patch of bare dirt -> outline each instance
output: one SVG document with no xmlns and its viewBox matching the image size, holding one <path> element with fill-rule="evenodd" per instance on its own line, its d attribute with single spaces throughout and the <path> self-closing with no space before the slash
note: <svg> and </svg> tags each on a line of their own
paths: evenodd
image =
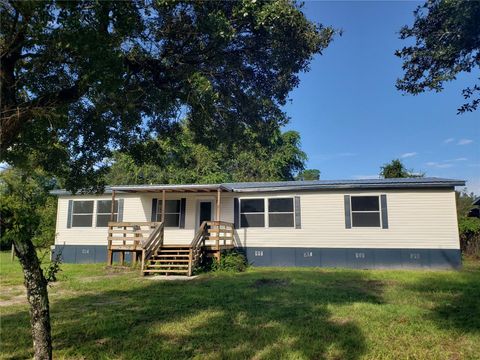
<svg viewBox="0 0 480 360">
<path fill-rule="evenodd" d="M 15 286 L 2 286 L 1 289 L 0 307 L 6 307 L 14 305 L 26 303 L 26 288 L 22 285 L 17 285 Z"/>
<path fill-rule="evenodd" d="M 17 285 L 15 286 L 2 286 L 2 291 L 0 299 L 0 307 L 6 307 L 16 305 L 26 305 L 27 301 L 26 288 L 22 285 Z M 54 302 L 56 298 L 61 297 L 75 296 L 77 292 L 61 288 L 59 282 L 52 282 L 54 283 L 49 283 L 48 287 L 49 297 L 52 302 Z"/>
</svg>

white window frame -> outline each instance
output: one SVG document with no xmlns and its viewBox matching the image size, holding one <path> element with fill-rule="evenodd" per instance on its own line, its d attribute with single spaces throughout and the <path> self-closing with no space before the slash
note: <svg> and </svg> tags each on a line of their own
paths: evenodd
<svg viewBox="0 0 480 360">
<path fill-rule="evenodd" d="M 250 229 L 248 228 L 256 229 L 268 228 L 289 229 L 296 229 L 295 208 L 295 195 L 290 196 L 279 196 L 257 197 L 251 197 L 239 198 L 239 229 Z M 286 198 L 292 199 L 293 207 L 293 212 L 272 212 L 272 214 L 292 214 L 293 220 L 293 226 L 285 227 L 269 227 L 269 199 L 284 199 Z M 243 227 L 241 221 L 241 214 L 262 214 L 259 212 L 253 212 L 241 213 L 241 204 L 243 200 L 258 200 L 263 198 L 264 202 L 264 227 Z"/>
<path fill-rule="evenodd" d="M 351 227 L 357 229 L 365 228 L 366 229 L 382 229 L 382 216 L 381 199 L 380 201 L 381 196 L 379 195 L 373 194 L 370 194 L 366 195 L 350 195 L 350 211 Z M 353 208 L 352 199 L 355 197 L 377 197 L 379 210 L 371 211 L 354 211 Z M 356 213 L 378 213 L 379 219 L 379 226 L 354 226 L 353 221 L 353 214 Z"/>
<path fill-rule="evenodd" d="M 269 197 L 266 199 L 266 203 L 268 212 L 267 220 L 268 220 L 266 224 L 270 229 L 269 216 L 271 214 L 292 214 L 293 224 L 292 226 L 288 226 L 278 227 L 276 226 L 271 228 L 281 228 L 285 229 L 290 228 L 295 228 L 296 225 L 295 220 L 295 200 L 294 196 L 283 196 L 281 197 Z M 270 212 L 269 205 L 269 200 L 271 200 L 272 199 L 291 199 L 292 203 L 292 212 Z"/>
<path fill-rule="evenodd" d="M 113 201 L 110 199 L 99 199 L 97 200 L 96 200 L 94 205 L 95 219 L 95 228 L 108 228 L 108 224 L 107 226 L 98 226 L 98 215 L 111 215 L 111 210 L 107 213 L 99 213 L 98 210 L 98 202 L 103 201 Z M 113 200 L 117 203 L 117 212 L 114 212 L 114 217 L 115 215 L 114 221 L 117 221 L 118 219 L 118 205 L 119 207 L 118 199 L 115 199 L 117 200 Z"/>
<path fill-rule="evenodd" d="M 180 228 L 181 212 L 181 199 L 166 199 L 165 202 L 172 201 L 177 201 L 179 205 L 179 211 L 178 213 L 174 212 L 165 212 L 165 216 L 167 215 L 178 214 L 178 226 L 165 226 L 166 228 L 170 228 L 175 229 Z M 162 209 L 162 199 L 157 199 L 156 220 L 161 221 L 161 215 L 160 217 Z M 166 210 L 166 205 L 165 208 Z"/>
<path fill-rule="evenodd" d="M 240 228 L 247 229 L 251 228 L 255 229 L 267 228 L 268 226 L 268 215 L 266 199 L 265 197 L 248 197 L 246 198 L 240 198 L 239 201 L 239 222 Z M 242 222 L 241 220 L 242 214 L 263 214 L 264 216 L 264 226 L 262 227 L 244 227 L 242 226 Z M 241 208 L 242 202 L 245 200 L 264 200 L 264 209 L 263 213 L 261 212 L 243 212 L 241 211 L 242 207 Z"/>
<path fill-rule="evenodd" d="M 93 228 L 94 226 L 94 220 L 96 221 L 95 217 L 96 209 L 96 204 L 95 200 L 72 200 L 72 206 L 71 217 L 70 222 L 71 220 L 71 228 Z M 92 202 L 93 204 L 92 209 L 92 213 L 79 213 L 77 215 L 74 211 L 75 206 L 75 202 Z M 88 216 L 91 215 L 92 217 L 92 224 L 89 226 L 74 226 L 74 216 Z"/>
</svg>

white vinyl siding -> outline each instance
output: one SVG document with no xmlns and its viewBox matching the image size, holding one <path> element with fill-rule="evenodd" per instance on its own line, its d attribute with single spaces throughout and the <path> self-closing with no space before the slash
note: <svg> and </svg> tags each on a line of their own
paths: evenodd
<svg viewBox="0 0 480 360">
<path fill-rule="evenodd" d="M 234 223 L 233 202 L 234 196 L 240 199 L 253 198 L 261 199 L 294 197 L 296 195 L 301 197 L 301 229 L 286 227 L 242 228 L 235 231 L 235 240 L 238 245 L 252 247 L 373 248 L 459 249 L 459 245 L 456 213 L 455 194 L 453 190 L 414 189 L 410 190 L 354 191 L 315 191 L 275 193 L 222 193 L 221 210 L 221 220 Z M 388 229 L 365 227 L 345 229 L 344 195 L 357 196 L 378 196 L 386 193 L 388 206 Z M 76 196 L 59 196 L 57 215 L 56 244 L 87 245 L 107 245 L 107 228 L 67 228 L 68 200 L 111 200 L 111 195 L 94 196 L 76 195 Z M 198 199 L 215 200 L 216 194 L 176 193 L 168 193 L 167 200 L 186 198 L 186 208 L 185 229 L 173 228 L 165 228 L 165 244 L 179 243 L 186 244 L 190 243 L 195 233 Z M 152 198 L 161 198 L 161 194 L 147 193 L 149 194 L 124 194 L 116 197 L 124 199 L 123 220 L 128 222 L 141 221 L 150 221 L 151 215 Z"/>
<path fill-rule="evenodd" d="M 255 247 L 356 248 L 377 248 L 398 249 L 405 248 L 428 249 L 459 249 L 459 240 L 456 214 L 455 191 L 446 189 L 414 189 L 410 190 L 354 191 L 312 191 L 286 194 L 272 193 L 257 194 L 260 198 L 273 197 L 284 197 L 297 195 L 301 197 L 301 229 L 287 228 L 241 228 L 236 230 L 236 239 L 242 246 Z M 358 227 L 350 229 L 345 229 L 344 195 L 357 196 L 362 195 L 379 196 L 386 193 L 388 208 L 388 230 L 380 227 Z M 251 194 L 234 194 L 241 199 L 243 196 L 251 198 Z"/>
</svg>

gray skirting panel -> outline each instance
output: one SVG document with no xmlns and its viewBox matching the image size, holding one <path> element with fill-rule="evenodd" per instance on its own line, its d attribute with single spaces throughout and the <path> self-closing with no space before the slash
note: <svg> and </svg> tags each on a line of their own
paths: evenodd
<svg viewBox="0 0 480 360">
<path fill-rule="evenodd" d="M 107 263 L 107 246 L 99 245 L 56 245 L 52 250 L 52 259 L 54 259 L 59 252 L 63 263 L 86 263 Z M 114 252 L 113 258 L 114 262 L 119 261 L 119 252 Z M 126 253 L 125 258 L 126 261 L 130 261 L 130 253 Z"/>
<path fill-rule="evenodd" d="M 270 266 L 329 267 L 367 269 L 402 268 L 446 268 L 455 269 L 461 267 L 461 255 L 460 250 L 452 249 L 366 249 L 358 248 L 354 249 L 336 248 L 279 248 L 249 247 L 244 249 L 249 263 L 254 266 Z"/>
<path fill-rule="evenodd" d="M 249 263 L 254 266 L 270 266 L 327 267 L 370 269 L 395 268 L 459 268 L 461 264 L 461 255 L 460 250 L 450 249 L 374 249 L 316 248 L 281 248 L 250 247 L 240 249 L 245 252 Z M 63 263 L 105 263 L 107 258 L 107 247 L 99 245 L 56 245 L 52 252 L 52 258 L 60 252 Z M 114 253 L 114 261 L 118 261 L 118 253 Z M 130 261 L 130 254 L 126 253 L 126 261 Z"/>
</svg>

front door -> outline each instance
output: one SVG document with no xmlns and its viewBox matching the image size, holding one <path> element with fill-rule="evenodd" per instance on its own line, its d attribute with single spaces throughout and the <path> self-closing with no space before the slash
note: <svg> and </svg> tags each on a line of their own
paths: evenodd
<svg viewBox="0 0 480 360">
<path fill-rule="evenodd" d="M 211 221 L 212 219 L 212 201 L 200 201 L 199 204 L 199 220 L 198 227 L 205 221 Z"/>
</svg>

